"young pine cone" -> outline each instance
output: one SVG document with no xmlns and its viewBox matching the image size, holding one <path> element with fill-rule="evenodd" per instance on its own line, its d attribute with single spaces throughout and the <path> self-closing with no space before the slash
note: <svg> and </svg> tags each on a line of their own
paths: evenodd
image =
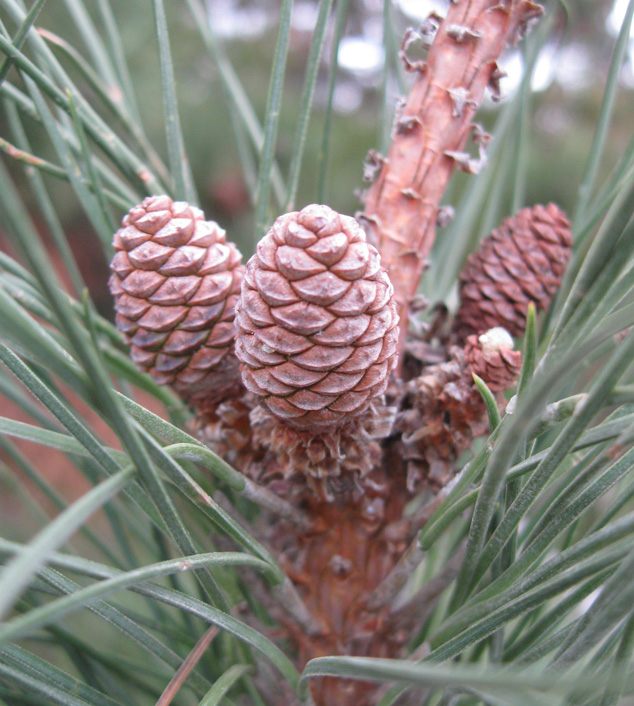
<svg viewBox="0 0 634 706">
<path fill-rule="evenodd" d="M 256 253 L 247 264 L 236 320 L 236 354 L 240 361 L 244 384 L 275 417 L 297 428 L 315 430 L 332 429 L 367 410 L 373 400 L 383 394 L 396 360 L 398 321 L 392 287 L 376 249 L 366 242 L 364 233 L 353 218 L 340 215 L 327 206 L 309 205 L 302 210 L 281 216 L 258 245 Z"/>
<path fill-rule="evenodd" d="M 493 393 L 502 393 L 513 385 L 521 370 L 521 352 L 514 350 L 514 343 L 512 338 L 506 330 L 500 327 L 496 327 L 478 336 L 474 335 L 468 336 L 464 347 L 465 361 L 471 373 L 478 375 L 487 385 Z"/>
<path fill-rule="evenodd" d="M 487 433 L 489 426 L 485 405 L 473 381 L 473 373 L 481 377 L 493 393 L 500 406 L 505 403 L 503 393 L 514 384 L 521 369 L 521 352 L 514 350 L 513 340 L 506 330 L 496 327 L 479 336 L 469 335 L 464 346 L 450 346 L 447 361 L 426 367 L 423 374 L 408 383 L 404 407 L 397 418 L 396 427 L 401 432 L 400 449 L 408 470 L 408 486 L 413 493 L 421 481 L 430 488 L 443 487 L 453 477 L 455 461 L 463 451 L 470 447 L 474 439 Z"/>
<path fill-rule="evenodd" d="M 498 326 L 503 327 L 513 336 L 521 336 L 525 329 L 528 304 L 534 302 L 538 310 L 548 308 L 560 285 L 571 251 L 571 239 L 570 224 L 565 215 L 557 206 L 551 203 L 546 207 L 539 205 L 521 210 L 512 217 L 505 220 L 502 225 L 484 240 L 477 251 L 470 256 L 460 276 L 460 306 L 456 319 L 455 327 L 462 341 L 470 334 L 479 333 Z"/>
<path fill-rule="evenodd" d="M 177 202 L 166 196 L 151 196 L 130 210 L 123 220 L 122 227 L 114 236 L 115 255 L 111 264 L 110 289 L 115 298 L 116 323 L 131 347 L 131 355 L 138 368 L 149 373 L 159 384 L 169 384 L 191 404 L 202 406 L 213 404 L 224 396 L 239 380 L 236 361 L 232 351 L 234 339 L 234 309 L 239 293 L 243 270 L 240 253 L 233 244 L 225 241 L 225 232 L 213 221 L 205 221 L 202 211 L 183 202 Z"/>
</svg>

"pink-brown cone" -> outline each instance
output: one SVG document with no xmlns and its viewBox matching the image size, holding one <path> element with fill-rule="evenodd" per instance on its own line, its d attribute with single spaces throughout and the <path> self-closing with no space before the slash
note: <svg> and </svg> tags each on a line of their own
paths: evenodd
<svg viewBox="0 0 634 706">
<path fill-rule="evenodd" d="M 525 330 L 528 305 L 532 301 L 540 311 L 548 308 L 560 285 L 571 251 L 570 223 L 561 209 L 552 203 L 545 206 L 539 205 L 521 210 L 512 217 L 505 220 L 502 225 L 484 240 L 476 252 L 470 256 L 460 275 L 460 306 L 456 320 L 456 328 L 462 340 L 472 333 L 477 334 L 497 326 L 504 327 L 513 337 L 521 336 Z"/>
<path fill-rule="evenodd" d="M 306 429 L 325 429 L 335 427 L 367 410 L 371 402 L 385 391 L 390 371 L 395 367 L 398 335 L 398 318 L 391 284 L 376 249 L 366 242 L 364 233 L 353 218 L 343 216 L 326 206 L 312 204 L 299 211 L 280 216 L 258 245 L 256 253 L 247 264 L 236 319 L 236 354 L 240 361 L 244 384 L 274 416 L 291 425 Z"/>
<path fill-rule="evenodd" d="M 220 398 L 238 382 L 237 362 L 232 352 L 235 333 L 233 322 L 243 271 L 240 253 L 232 243 L 226 241 L 224 231 L 214 221 L 206 221 L 200 209 L 164 196 L 150 196 L 128 212 L 114 238 L 115 255 L 111 264 L 110 290 L 115 298 L 116 324 L 131 347 L 131 355 L 138 368 L 151 374 L 158 383 L 172 385 L 190 404 L 203 405 Z"/>
</svg>

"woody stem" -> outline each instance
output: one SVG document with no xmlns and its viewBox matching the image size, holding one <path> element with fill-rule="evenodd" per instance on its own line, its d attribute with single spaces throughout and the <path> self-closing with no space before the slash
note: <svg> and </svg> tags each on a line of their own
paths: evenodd
<svg viewBox="0 0 634 706">
<path fill-rule="evenodd" d="M 524 31 L 529 20 L 541 14 L 541 7 L 528 0 L 459 0 L 451 3 L 446 18 L 441 22 L 425 62 L 410 62 L 402 51 L 406 68 L 418 74 L 402 112 L 396 119 L 391 145 L 386 159 L 382 160 L 378 176 L 367 193 L 364 211 L 360 218 L 370 241 L 377 246 L 394 285 L 401 323 L 400 349 L 402 353 L 407 331 L 408 310 L 427 262 L 427 257 L 434 240 L 440 202 L 454 168 L 476 172 L 480 163 L 464 153 L 466 142 L 474 127 L 472 120 L 488 85 L 497 95 L 497 82 L 501 75 L 496 62 L 507 43 L 512 42 Z M 481 130 L 476 133 L 482 140 Z"/>
</svg>

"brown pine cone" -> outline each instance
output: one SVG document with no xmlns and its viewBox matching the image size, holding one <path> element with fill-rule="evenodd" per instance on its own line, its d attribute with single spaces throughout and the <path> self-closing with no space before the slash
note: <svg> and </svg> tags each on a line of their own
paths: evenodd
<svg viewBox="0 0 634 706">
<path fill-rule="evenodd" d="M 500 406 L 505 404 L 503 392 L 513 385 L 521 368 L 521 352 L 513 350 L 513 340 L 506 330 L 497 327 L 479 336 L 469 335 L 464 346 L 449 346 L 446 361 L 425 367 L 424 373 L 407 384 L 405 397 L 395 425 L 401 436 L 399 443 L 401 455 L 407 463 L 407 484 L 411 491 L 415 491 L 420 483 L 436 489 L 445 485 L 453 477 L 455 463 L 460 454 L 471 446 L 474 439 L 487 433 L 489 426 L 485 405 L 472 377 L 473 372 L 486 382 Z"/>
<path fill-rule="evenodd" d="M 231 388 L 239 384 L 238 365 L 232 350 L 235 332 L 233 322 L 243 271 L 240 253 L 232 243 L 227 243 L 224 231 L 214 221 L 205 221 L 202 211 L 183 202 L 177 202 L 166 196 L 151 196 L 129 211 L 114 238 L 115 255 L 111 264 L 110 290 L 115 298 L 116 323 L 130 345 L 132 358 L 139 369 L 151 374 L 158 383 L 171 385 L 191 404 L 199 406 L 212 405 L 228 393 Z"/>
<path fill-rule="evenodd" d="M 479 336 L 472 335 L 467 338 L 464 349 L 466 362 L 472 372 L 482 378 L 492 392 L 503 392 L 513 385 L 521 369 L 521 352 L 514 350 L 514 343 L 512 338 L 504 328 L 496 327 Z"/>
<path fill-rule="evenodd" d="M 340 215 L 328 207 L 314 204 L 278 218 L 247 265 L 236 317 L 236 355 L 240 359 L 244 384 L 274 416 L 298 429 L 331 429 L 364 412 L 374 399 L 382 395 L 387 385 L 389 373 L 395 366 L 398 335 L 398 321 L 392 287 L 376 249 L 366 242 L 364 233 L 353 218 Z"/>
<path fill-rule="evenodd" d="M 553 203 L 545 207 L 541 205 L 523 209 L 510 218 L 482 242 L 478 250 L 470 256 L 460 275 L 460 306 L 454 327 L 462 341 L 471 333 L 479 333 L 498 326 L 504 327 L 512 336 L 521 336 L 525 329 L 528 304 L 534 302 L 538 310 L 548 308 L 560 285 L 571 251 L 570 223 L 563 212 Z"/>
</svg>

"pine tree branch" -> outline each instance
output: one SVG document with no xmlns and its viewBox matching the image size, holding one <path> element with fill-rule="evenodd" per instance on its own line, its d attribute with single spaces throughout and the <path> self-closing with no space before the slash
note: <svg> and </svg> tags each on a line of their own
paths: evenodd
<svg viewBox="0 0 634 706">
<path fill-rule="evenodd" d="M 391 144 L 387 157 L 377 160 L 378 176 L 367 193 L 364 212 L 359 216 L 369 239 L 380 251 L 383 263 L 390 273 L 401 319 L 400 351 L 403 351 L 407 330 L 408 310 L 427 262 L 427 256 L 433 244 L 441 198 L 455 167 L 475 174 L 484 166 L 486 144 L 489 138 L 472 120 L 488 86 L 496 97 L 501 73 L 496 61 L 506 45 L 515 41 L 524 34 L 530 21 L 542 14 L 542 8 L 529 0 L 461 0 L 450 4 L 447 16 L 438 29 L 426 62 L 412 62 L 407 57 L 407 48 L 412 36 L 411 31 L 406 34 L 401 54 L 407 69 L 419 75 L 400 114 L 396 116 Z M 479 144 L 480 156 L 475 160 L 464 150 L 471 133 Z"/>
</svg>

